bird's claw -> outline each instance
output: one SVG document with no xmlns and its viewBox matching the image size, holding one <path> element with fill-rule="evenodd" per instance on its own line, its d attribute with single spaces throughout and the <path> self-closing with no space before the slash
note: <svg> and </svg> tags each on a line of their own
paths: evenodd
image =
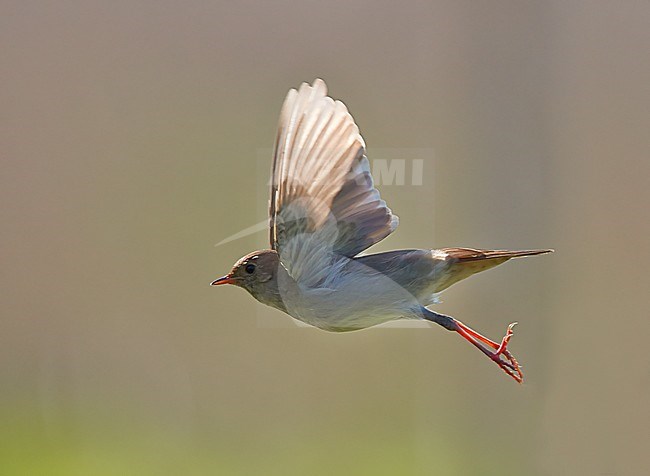
<svg viewBox="0 0 650 476">
<path fill-rule="evenodd" d="M 509 325 L 506 334 L 492 355 L 491 359 L 508 374 L 518 382 L 521 383 L 523 380 L 523 374 L 517 361 L 507 349 L 507 346 L 513 334 L 513 327 L 517 324 L 516 322 Z M 501 358 L 501 356 L 505 357 L 505 360 Z"/>
<path fill-rule="evenodd" d="M 499 366 L 503 371 L 514 379 L 520 384 L 523 380 L 523 374 L 517 361 L 507 348 L 509 342 L 513 334 L 513 328 L 516 323 L 511 323 L 508 327 L 505 335 L 499 343 L 494 342 L 456 320 L 458 327 L 456 331 L 478 348 Z"/>
</svg>

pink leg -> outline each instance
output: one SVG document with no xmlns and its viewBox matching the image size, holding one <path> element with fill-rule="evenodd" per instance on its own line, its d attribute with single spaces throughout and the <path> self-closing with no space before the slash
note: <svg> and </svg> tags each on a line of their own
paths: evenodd
<svg viewBox="0 0 650 476">
<path fill-rule="evenodd" d="M 499 344 L 487 338 L 465 325 L 459 321 L 455 320 L 457 326 L 454 330 L 484 353 L 509 375 L 519 383 L 523 382 L 523 374 L 519 365 L 516 360 L 506 348 L 513 334 L 512 328 L 516 323 L 510 324 L 505 335 Z"/>
</svg>

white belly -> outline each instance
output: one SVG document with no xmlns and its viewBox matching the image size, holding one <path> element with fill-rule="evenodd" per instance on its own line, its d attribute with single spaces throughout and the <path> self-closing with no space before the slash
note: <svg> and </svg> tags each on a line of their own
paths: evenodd
<svg viewBox="0 0 650 476">
<path fill-rule="evenodd" d="M 288 313 L 296 319 L 325 330 L 336 331 L 346 331 L 366 328 L 396 319 L 418 317 L 420 306 L 416 298 L 385 275 L 375 272 L 369 273 L 366 267 L 342 274 L 328 282 L 328 287 L 318 288 L 303 288 L 299 286 L 291 286 L 282 296 Z"/>
</svg>

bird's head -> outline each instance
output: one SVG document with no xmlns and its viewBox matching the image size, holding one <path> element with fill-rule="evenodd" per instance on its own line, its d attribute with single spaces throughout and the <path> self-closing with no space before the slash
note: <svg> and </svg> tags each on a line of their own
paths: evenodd
<svg viewBox="0 0 650 476">
<path fill-rule="evenodd" d="M 277 275 L 279 264 L 279 260 L 277 252 L 273 250 L 260 250 L 249 254 L 239 259 L 228 274 L 211 282 L 213 286 L 225 284 L 232 284 L 244 288 L 257 298 L 259 294 L 271 287 L 277 288 L 277 285 L 273 286 Z"/>
</svg>

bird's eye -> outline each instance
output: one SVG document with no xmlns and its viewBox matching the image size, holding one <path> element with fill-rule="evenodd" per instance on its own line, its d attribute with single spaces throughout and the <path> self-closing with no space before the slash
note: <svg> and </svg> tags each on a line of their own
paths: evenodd
<svg viewBox="0 0 650 476">
<path fill-rule="evenodd" d="M 245 269 L 246 273 L 251 274 L 255 272 L 256 266 L 253 264 L 247 264 L 245 267 Z"/>
</svg>

